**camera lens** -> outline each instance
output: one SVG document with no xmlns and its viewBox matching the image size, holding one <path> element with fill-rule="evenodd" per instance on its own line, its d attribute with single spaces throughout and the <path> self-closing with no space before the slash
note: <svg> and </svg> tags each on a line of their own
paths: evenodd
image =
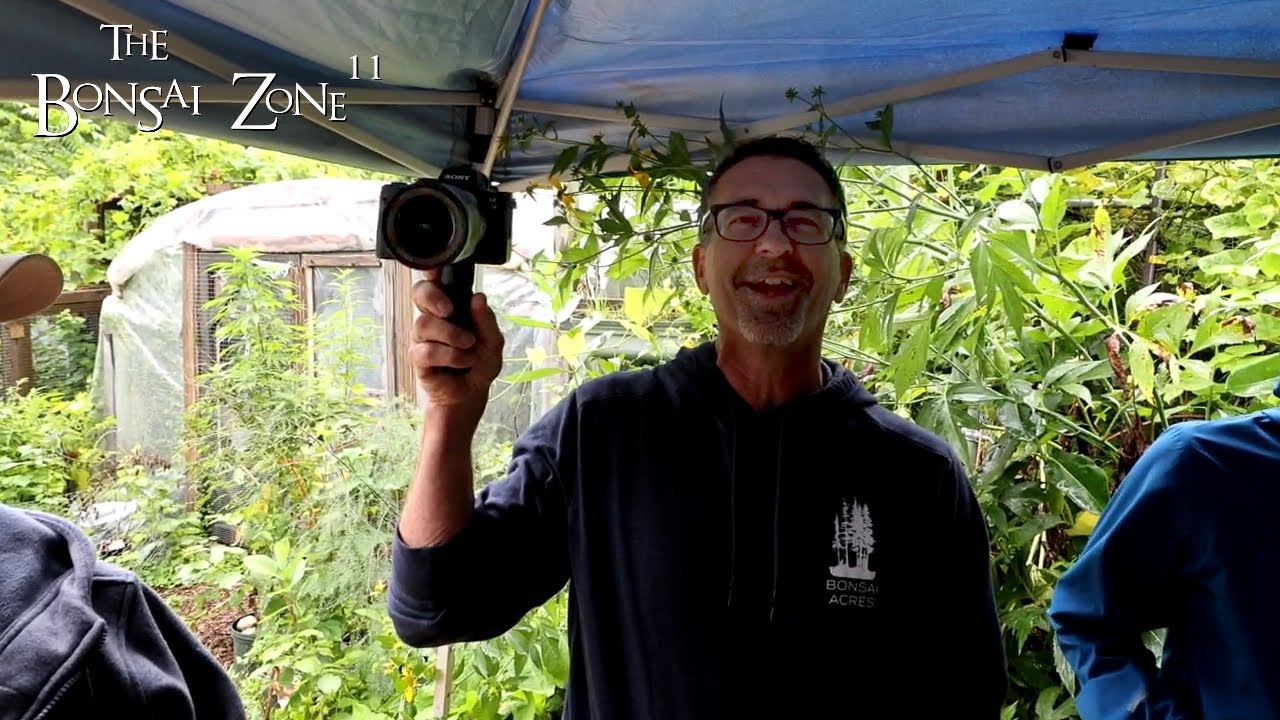
<svg viewBox="0 0 1280 720">
<path fill-rule="evenodd" d="M 402 252 L 422 260 L 430 259 L 448 255 L 459 243 L 462 234 L 457 222 L 460 218 L 456 204 L 449 198 L 433 190 L 422 190 L 404 198 L 395 215 L 392 228 L 396 242 Z"/>
</svg>

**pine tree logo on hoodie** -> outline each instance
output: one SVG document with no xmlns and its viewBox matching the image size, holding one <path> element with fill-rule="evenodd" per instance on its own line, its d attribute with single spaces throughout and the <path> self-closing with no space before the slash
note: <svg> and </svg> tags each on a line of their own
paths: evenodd
<svg viewBox="0 0 1280 720">
<path fill-rule="evenodd" d="M 845 500 L 834 518 L 832 546 L 834 563 L 829 569 L 831 577 L 827 581 L 827 590 L 831 592 L 828 604 L 863 607 L 873 607 L 877 587 L 874 581 L 877 573 L 870 566 L 870 560 L 875 550 L 874 530 L 871 514 L 867 505 L 854 501 Z"/>
</svg>

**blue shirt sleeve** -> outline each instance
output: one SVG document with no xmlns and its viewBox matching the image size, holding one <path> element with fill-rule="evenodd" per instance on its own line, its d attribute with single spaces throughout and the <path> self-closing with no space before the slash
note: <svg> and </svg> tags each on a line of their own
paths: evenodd
<svg viewBox="0 0 1280 720">
<path fill-rule="evenodd" d="M 1180 579 L 1188 570 L 1180 563 L 1187 555 L 1189 529 L 1194 527 L 1187 495 L 1193 469 L 1186 449 L 1187 423 L 1170 426 L 1141 456 L 1106 507 L 1080 557 L 1057 583 L 1048 615 L 1065 657 L 1075 671 L 1081 687 L 1075 703 L 1082 720 L 1127 720 L 1131 718 L 1170 720 L 1192 717 L 1186 708 L 1180 708 L 1171 690 L 1163 685 L 1153 656 L 1143 643 L 1144 632 L 1168 626 L 1177 610 L 1173 605 Z"/>
<path fill-rule="evenodd" d="M 397 634 L 408 646 L 421 647 L 490 639 L 509 631 L 526 614 L 549 599 L 569 581 L 567 504 L 561 458 L 573 452 L 572 395 L 553 408 L 516 440 L 506 477 L 488 485 L 477 494 L 473 515 L 459 534 L 440 545 L 410 548 L 396 531 L 392 539 L 391 573 L 388 582 L 388 611 Z"/>
</svg>

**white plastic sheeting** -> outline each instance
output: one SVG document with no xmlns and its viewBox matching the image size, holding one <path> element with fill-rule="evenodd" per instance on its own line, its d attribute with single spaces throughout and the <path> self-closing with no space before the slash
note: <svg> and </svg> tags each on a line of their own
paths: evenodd
<svg viewBox="0 0 1280 720">
<path fill-rule="evenodd" d="M 114 447 L 169 459 L 178 449 L 184 400 L 184 346 L 182 317 L 185 297 L 195 290 L 184 286 L 183 248 L 186 244 L 202 250 L 248 247 L 273 257 L 327 253 L 360 253 L 373 257 L 380 182 L 342 179 L 307 179 L 253 185 L 202 199 L 160 217 L 128 243 L 110 265 L 107 275 L 113 293 L 102 304 L 98 352 L 92 390 L 96 406 L 115 415 Z M 515 269 L 484 268 L 479 277 L 499 316 L 520 315 L 550 321 L 546 299 L 533 282 Z M 512 438 L 547 406 L 538 387 L 503 388 L 497 390 L 486 419 L 502 438 Z M 548 243 L 551 229 L 540 226 L 548 213 L 524 196 L 518 200 L 515 242 L 517 256 L 531 254 Z M 537 345 L 550 350 L 553 344 L 547 331 L 503 321 L 509 372 L 521 371 L 527 348 Z M 379 358 L 395 318 L 380 309 L 382 333 L 368 339 Z M 316 267 L 314 281 L 321 282 L 329 268 Z M 383 298 L 386 289 L 379 286 L 372 295 Z M 385 274 L 374 275 L 381 286 Z"/>
</svg>

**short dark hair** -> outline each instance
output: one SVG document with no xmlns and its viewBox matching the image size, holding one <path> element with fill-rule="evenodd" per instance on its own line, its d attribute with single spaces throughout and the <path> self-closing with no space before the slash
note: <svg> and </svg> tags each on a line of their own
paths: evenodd
<svg viewBox="0 0 1280 720">
<path fill-rule="evenodd" d="M 840 210 L 845 208 L 845 195 L 838 174 L 825 156 L 816 146 L 802 139 L 788 136 L 764 136 L 735 145 L 730 152 L 719 161 L 703 188 L 700 212 L 705 212 L 709 198 L 722 176 L 730 169 L 748 158 L 763 156 L 773 156 L 794 159 L 807 165 L 821 176 L 836 199 Z"/>
<path fill-rule="evenodd" d="M 842 212 L 841 227 L 843 227 L 843 212 L 845 208 L 845 194 L 837 172 L 821 150 L 811 143 L 797 137 L 771 135 L 752 139 L 733 146 L 730 152 L 720 159 L 703 188 L 699 208 L 699 219 L 705 218 L 709 208 L 709 201 L 714 189 L 724 174 L 730 169 L 748 158 L 766 156 L 790 158 L 803 163 L 811 168 L 821 176 L 837 202 L 837 206 Z M 838 235 L 843 239 L 843 231 Z"/>
</svg>

